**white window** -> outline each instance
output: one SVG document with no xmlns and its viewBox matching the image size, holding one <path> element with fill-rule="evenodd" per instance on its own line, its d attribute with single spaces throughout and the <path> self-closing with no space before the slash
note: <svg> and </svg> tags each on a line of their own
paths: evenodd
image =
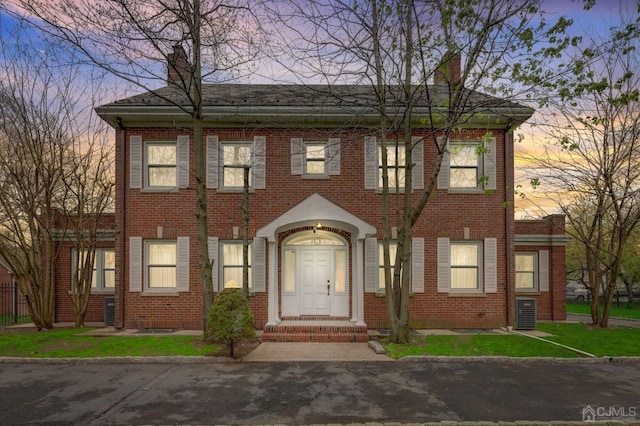
<svg viewBox="0 0 640 426">
<path fill-rule="evenodd" d="M 531 291 L 533 292 L 538 291 L 539 287 L 538 282 L 538 257 L 537 253 L 517 253 L 515 256 L 515 270 L 516 280 L 515 285 L 516 291 L 522 292 Z"/>
<path fill-rule="evenodd" d="M 158 241 L 145 241 L 145 253 L 146 287 L 153 290 L 170 289 L 177 289 L 177 245 L 176 241 L 157 240 Z"/>
<path fill-rule="evenodd" d="M 405 146 L 396 146 L 391 144 L 386 146 L 387 158 L 387 173 L 390 190 L 404 188 L 405 184 L 405 173 L 406 167 Z M 382 189 L 383 185 L 382 179 L 383 175 L 382 155 L 383 151 L 382 146 L 378 146 L 378 188 Z"/>
<path fill-rule="evenodd" d="M 480 277 L 481 269 L 481 244 L 478 242 L 452 242 L 450 246 L 450 251 L 451 279 L 450 284 L 452 290 L 479 290 L 481 287 L 481 281 Z"/>
<path fill-rule="evenodd" d="M 112 249 L 96 249 L 93 267 L 91 286 L 92 291 L 112 291 L 115 287 L 115 251 Z M 84 264 L 87 255 L 85 251 L 81 252 L 79 257 L 76 257 L 76 252 L 74 249 L 73 254 L 73 273 L 77 273 L 77 262 Z"/>
<path fill-rule="evenodd" d="M 304 174 L 311 175 L 326 175 L 326 158 L 327 154 L 326 149 L 326 144 L 321 142 L 305 142 L 304 149 Z"/>
<path fill-rule="evenodd" d="M 177 187 L 177 150 L 176 143 L 164 142 L 146 142 L 144 146 L 145 150 L 145 187 Z"/>
<path fill-rule="evenodd" d="M 252 142 L 245 142 L 229 143 L 223 142 L 222 147 L 222 169 L 223 187 L 228 188 L 240 188 L 244 187 L 244 169 L 251 166 L 252 146 Z M 252 187 L 252 174 L 250 171 L 249 176 L 249 186 Z"/>
<path fill-rule="evenodd" d="M 243 288 L 243 246 L 242 242 L 237 242 L 222 242 L 223 259 L 222 260 L 222 280 L 224 288 Z M 251 266 L 252 254 L 252 246 L 249 244 L 248 251 L 248 259 L 249 263 L 248 274 L 248 284 L 250 291 L 252 288 L 252 270 Z"/>
<path fill-rule="evenodd" d="M 385 281 L 384 258 L 384 246 L 382 242 L 378 242 L 378 261 L 379 265 L 378 284 L 378 291 L 384 291 L 385 287 Z M 396 255 L 397 251 L 397 243 L 393 241 L 389 241 L 390 265 L 390 271 L 392 279 L 394 274 L 395 268 L 394 269 Z"/>
<path fill-rule="evenodd" d="M 480 143 L 450 143 L 450 172 L 449 176 L 450 180 L 449 184 L 450 188 L 477 188 L 480 183 L 480 176 L 482 175 L 481 164 Z"/>
</svg>

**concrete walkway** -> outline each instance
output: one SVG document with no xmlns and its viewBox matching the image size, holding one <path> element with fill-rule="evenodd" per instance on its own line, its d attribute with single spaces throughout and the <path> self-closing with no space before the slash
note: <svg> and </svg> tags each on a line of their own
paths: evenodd
<svg viewBox="0 0 640 426">
<path fill-rule="evenodd" d="M 243 362 L 290 362 L 313 361 L 392 361 L 394 360 L 385 355 L 375 353 L 366 343 L 321 343 L 263 342 L 254 350 L 243 358 Z"/>
</svg>

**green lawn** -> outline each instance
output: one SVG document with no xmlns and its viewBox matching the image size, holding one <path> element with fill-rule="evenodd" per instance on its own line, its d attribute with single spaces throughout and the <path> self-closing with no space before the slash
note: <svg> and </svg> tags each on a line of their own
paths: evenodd
<svg viewBox="0 0 640 426">
<path fill-rule="evenodd" d="M 621 307 L 612 306 L 611 311 L 610 317 L 625 318 L 636 319 L 640 319 L 640 305 L 636 304 L 632 307 L 624 307 L 624 304 L 621 304 Z M 571 313 L 584 314 L 590 315 L 590 305 L 585 303 L 572 303 L 566 302 L 566 309 L 567 313 Z"/>
<path fill-rule="evenodd" d="M 408 345 L 384 344 L 391 357 L 397 359 L 405 356 L 416 355 L 447 356 L 498 356 L 521 357 L 550 357 L 565 358 L 582 356 L 577 353 L 553 344 L 523 336 L 511 334 L 501 335 L 488 335 L 484 334 L 470 335 L 433 335 L 416 337 L 412 343 Z M 552 323 L 538 323 L 537 330 L 554 335 L 543 338 L 598 356 L 640 356 L 640 329 L 621 327 L 603 329 L 582 324 Z"/>
<path fill-rule="evenodd" d="M 0 334 L 0 356 L 19 357 L 75 357 L 79 358 L 119 356 L 201 356 L 211 355 L 219 350 L 220 346 L 204 344 L 200 337 L 188 336 L 138 336 L 132 337 L 110 336 L 81 336 L 77 334 L 92 330 L 89 328 L 82 329 L 57 329 L 40 332 L 31 331 L 27 332 L 22 331 L 18 332 L 6 331 Z"/>
</svg>

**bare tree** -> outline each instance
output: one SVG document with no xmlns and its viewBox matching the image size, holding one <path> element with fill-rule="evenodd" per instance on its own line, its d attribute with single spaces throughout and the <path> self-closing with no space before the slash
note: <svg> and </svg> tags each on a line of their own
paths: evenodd
<svg viewBox="0 0 640 426">
<path fill-rule="evenodd" d="M 556 143 L 548 147 L 544 156 L 529 159 L 535 167 L 535 181 L 561 192 L 560 207 L 567 217 L 571 234 L 583 250 L 588 286 L 592 296 L 591 313 L 593 324 L 607 327 L 611 303 L 622 268 L 627 242 L 640 221 L 640 111 L 639 98 L 640 76 L 636 73 L 640 66 L 639 44 L 640 34 L 636 25 L 622 24 L 602 39 L 596 38 L 589 40 L 590 46 L 580 49 L 570 73 L 557 85 L 560 100 L 555 109 L 557 119 L 553 126 L 544 126 L 545 132 Z M 637 23 L 638 11 L 629 15 Z M 600 309 L 601 294 L 605 307 Z"/>
<path fill-rule="evenodd" d="M 386 303 L 390 321 L 392 342 L 406 342 L 410 339 L 409 310 L 412 230 L 435 191 L 443 159 L 447 153 L 447 138 L 472 120 L 489 111 L 494 98 L 478 95 L 478 91 L 498 95 L 505 101 L 525 97 L 532 87 L 554 75 L 554 69 L 545 68 L 547 58 L 561 52 L 568 42 L 562 33 L 571 22 L 561 19 L 552 26 L 538 23 L 540 1 L 486 0 L 475 2 L 392 0 L 353 1 L 285 0 L 278 2 L 267 2 L 271 16 L 278 16 L 286 55 L 277 53 L 283 67 L 297 70 L 299 78 L 310 77 L 332 84 L 344 82 L 370 87 L 376 98 L 367 100 L 369 106 L 377 112 L 379 119 L 375 135 L 380 144 L 382 170 L 383 240 Z M 413 197 L 412 171 L 416 163 L 413 157 L 416 143 L 423 143 L 437 154 L 426 170 L 426 181 L 419 197 Z M 392 227 L 398 229 L 396 258 L 391 260 L 389 245 Z M 349 104 L 350 99 L 341 99 L 347 109 L 363 106 L 362 100 L 354 96 L 355 103 Z M 411 137 L 417 128 L 425 135 L 419 142 Z M 505 192 L 505 205 L 511 204 L 508 187 Z M 536 48 L 539 41 L 547 42 L 545 49 Z M 415 116 L 417 107 L 425 109 L 420 117 Z M 488 188 L 485 177 L 481 177 L 480 186 Z M 361 126 L 355 113 L 352 126 Z M 523 82 L 521 86 L 513 85 L 514 78 Z M 492 149 L 485 145 L 479 148 L 485 152 Z M 398 191 L 400 181 L 405 189 Z"/>
<path fill-rule="evenodd" d="M 197 200 L 195 214 L 197 219 L 199 263 L 203 288 L 203 306 L 205 319 L 213 301 L 212 269 L 208 253 L 207 230 L 207 202 L 204 145 L 202 139 L 203 108 L 202 87 L 204 81 L 225 81 L 249 66 L 255 57 L 257 38 L 260 34 L 260 22 L 252 15 L 249 0 L 155 0 L 143 2 L 135 0 L 95 0 L 79 2 L 72 0 L 12 0 L 6 3 L 18 7 L 1 6 L 14 16 L 27 20 L 51 36 L 66 43 L 71 49 L 82 52 L 85 60 L 124 80 L 144 89 L 178 107 L 190 118 L 195 152 L 195 168 Z M 160 82 L 163 87 L 167 80 L 166 71 L 161 64 L 170 63 L 169 72 L 174 78 L 170 81 L 171 91 L 154 90 Z M 183 96 L 173 96 L 177 92 Z"/>
</svg>

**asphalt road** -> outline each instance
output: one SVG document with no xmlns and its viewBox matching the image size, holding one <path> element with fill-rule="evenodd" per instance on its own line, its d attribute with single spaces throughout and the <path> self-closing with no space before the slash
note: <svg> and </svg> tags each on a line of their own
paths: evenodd
<svg viewBox="0 0 640 426">
<path fill-rule="evenodd" d="M 574 364 L 547 362 L 346 362 L 155 364 L 0 364 L 0 424 L 73 424 L 92 425 L 115 424 L 297 424 L 387 422 L 416 423 L 447 421 L 548 421 L 555 420 L 582 422 L 584 409 L 589 406 L 604 415 L 627 415 L 640 419 L 640 364 L 631 362 Z"/>
</svg>

